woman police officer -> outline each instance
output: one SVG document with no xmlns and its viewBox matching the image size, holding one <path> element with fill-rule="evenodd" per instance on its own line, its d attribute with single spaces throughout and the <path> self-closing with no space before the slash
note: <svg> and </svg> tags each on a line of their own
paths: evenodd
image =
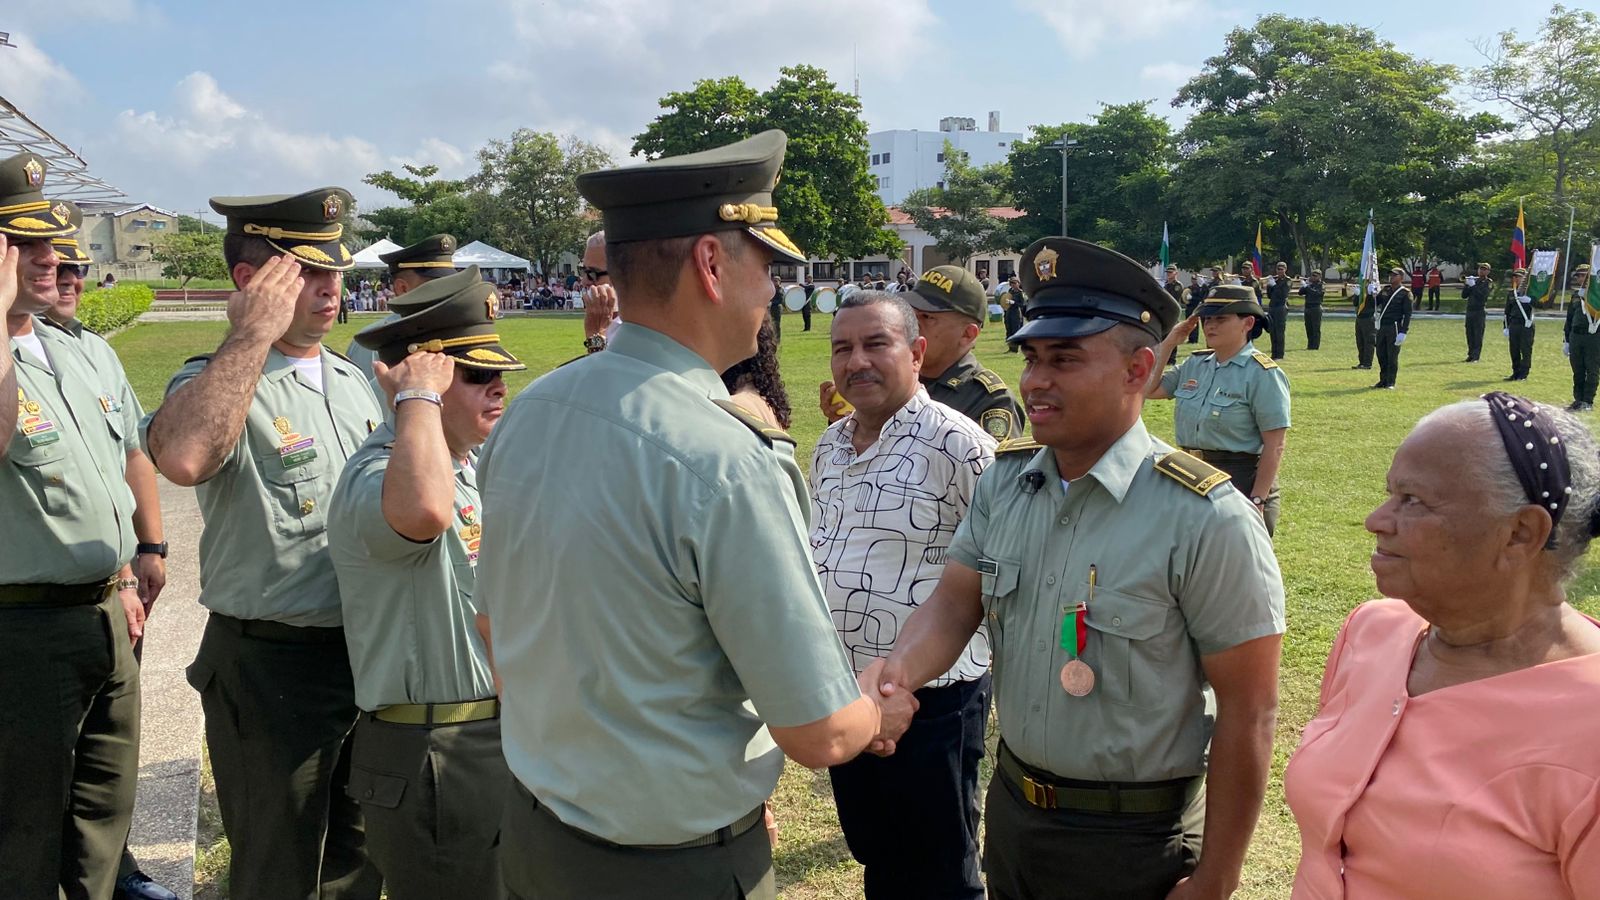
<svg viewBox="0 0 1600 900">
<path fill-rule="evenodd" d="M 1153 399 L 1175 398 L 1175 444 L 1229 474 L 1234 484 L 1261 512 L 1269 535 L 1275 530 L 1280 510 L 1278 475 L 1290 420 L 1290 397 L 1288 379 L 1277 363 L 1249 343 L 1264 331 L 1268 320 L 1252 289 L 1242 285 L 1221 285 L 1213 290 L 1196 314 L 1175 325 L 1157 352 L 1157 359 L 1169 359 L 1172 350 L 1200 325 L 1209 349 L 1195 352 L 1151 384 L 1147 396 Z"/>
</svg>

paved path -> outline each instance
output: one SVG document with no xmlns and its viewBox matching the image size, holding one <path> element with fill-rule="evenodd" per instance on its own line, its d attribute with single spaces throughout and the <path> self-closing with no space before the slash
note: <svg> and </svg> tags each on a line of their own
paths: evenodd
<svg viewBox="0 0 1600 900">
<path fill-rule="evenodd" d="M 192 899 L 202 730 L 199 695 L 186 683 L 184 669 L 193 660 L 206 619 L 206 612 L 197 602 L 199 579 L 197 556 L 201 521 L 192 490 L 159 480 L 166 538 L 170 546 L 166 583 L 146 631 L 141 675 L 142 711 L 140 774 L 130 844 L 145 873 L 176 891 L 183 900 Z"/>
</svg>

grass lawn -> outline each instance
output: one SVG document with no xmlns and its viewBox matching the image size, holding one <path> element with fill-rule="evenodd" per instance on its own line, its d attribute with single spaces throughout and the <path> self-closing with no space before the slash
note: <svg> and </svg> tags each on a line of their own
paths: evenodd
<svg viewBox="0 0 1600 900">
<path fill-rule="evenodd" d="M 1293 421 L 1283 473 L 1283 517 L 1274 540 L 1286 584 L 1288 619 L 1283 661 L 1281 710 L 1273 780 L 1261 824 L 1256 832 L 1239 898 L 1287 897 L 1298 852 L 1298 833 L 1283 801 L 1279 776 L 1301 730 L 1313 713 L 1326 654 L 1340 622 L 1355 605 L 1376 595 L 1367 560 L 1373 545 L 1362 520 L 1382 499 L 1385 470 L 1398 443 L 1422 414 L 1447 402 L 1499 388 L 1510 367 L 1507 346 L 1491 326 L 1483 363 L 1465 365 L 1462 321 L 1417 319 L 1403 352 L 1398 391 L 1371 391 L 1376 371 L 1354 371 L 1353 321 L 1327 319 L 1322 351 L 1292 350 L 1282 365 L 1293 383 Z M 837 824 L 826 777 L 790 764 L 774 800 L 783 835 L 776 856 L 781 893 L 792 900 L 860 896 L 859 867 L 850 860 Z M 223 324 L 178 322 L 136 326 L 112 339 L 147 410 L 155 406 L 167 379 L 189 355 L 213 350 L 223 334 Z M 813 332 L 801 334 L 799 316 L 785 315 L 782 367 L 795 411 L 794 433 L 802 466 L 825 424 L 816 406 L 816 384 L 828 376 L 827 317 L 818 315 Z M 506 345 L 539 373 L 581 353 L 581 321 L 577 314 L 508 319 L 500 328 Z M 1531 380 L 1516 385 L 1519 393 L 1563 406 L 1570 401 L 1570 370 L 1560 351 L 1559 320 L 1541 320 Z M 979 357 L 1015 387 L 1021 369 L 1021 356 L 1005 353 L 1002 329 L 996 324 L 985 328 L 978 349 Z M 1600 616 L 1600 571 L 1582 575 L 1571 593 L 1577 607 Z M 202 845 L 201 877 L 214 898 L 225 852 Z M 1171 403 L 1151 402 L 1144 417 L 1154 435 L 1171 436 Z M 376 319 L 359 317 L 334 332 L 329 345 L 342 350 L 357 327 Z M 1289 347 L 1305 346 L 1300 319 L 1290 321 Z M 514 392 L 531 380 L 530 373 L 514 373 L 509 381 Z M 1456 459 L 1439 459 L 1439 466 L 1457 466 Z"/>
</svg>

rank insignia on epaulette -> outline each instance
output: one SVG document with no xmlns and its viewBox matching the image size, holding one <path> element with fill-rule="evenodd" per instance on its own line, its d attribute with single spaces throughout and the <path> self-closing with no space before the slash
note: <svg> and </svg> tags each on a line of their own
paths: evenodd
<svg viewBox="0 0 1600 900">
<path fill-rule="evenodd" d="M 1006 391 L 1005 381 L 995 372 L 985 369 L 981 369 L 973 376 L 991 394 Z"/>
<path fill-rule="evenodd" d="M 1186 488 L 1198 494 L 1205 496 L 1218 486 L 1230 480 L 1227 473 L 1183 451 L 1174 451 L 1158 459 L 1153 465 L 1156 471 L 1178 482 Z"/>
<path fill-rule="evenodd" d="M 779 441 L 796 444 L 795 439 L 782 429 L 774 427 L 731 401 L 718 399 L 712 402 L 756 433 L 769 447 Z"/>
<path fill-rule="evenodd" d="M 1027 452 L 1036 452 L 1043 447 L 1031 438 L 1022 437 L 1001 441 L 996 449 L 996 455 Z"/>
<path fill-rule="evenodd" d="M 1279 368 L 1279 364 L 1268 355 L 1257 350 L 1253 355 L 1254 360 L 1264 369 L 1275 369 Z"/>
</svg>

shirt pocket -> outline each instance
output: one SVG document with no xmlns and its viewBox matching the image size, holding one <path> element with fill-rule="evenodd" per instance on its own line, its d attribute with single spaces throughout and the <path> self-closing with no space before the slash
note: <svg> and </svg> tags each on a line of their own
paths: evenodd
<svg viewBox="0 0 1600 900">
<path fill-rule="evenodd" d="M 123 409 L 119 408 L 113 411 L 104 411 L 104 418 L 113 441 L 118 447 L 122 446 L 127 436 L 125 426 Z"/>
<path fill-rule="evenodd" d="M 997 690 L 999 682 L 1002 656 L 1004 649 L 1004 630 L 1003 617 L 1012 614 L 1020 578 L 1021 563 L 1004 559 L 987 560 L 993 571 L 981 570 L 981 597 L 984 609 L 984 621 L 988 626 L 988 638 L 991 656 L 991 663 Z M 1027 614 L 1021 610 L 1015 614 Z"/>
<path fill-rule="evenodd" d="M 1164 603 L 1105 588 L 1096 588 L 1088 610 L 1087 620 L 1091 633 L 1097 637 L 1098 648 L 1093 657 L 1100 688 L 1111 702 L 1147 709 L 1158 707 L 1162 702 L 1161 671 L 1164 654 L 1159 641 L 1155 640 L 1164 630 L 1170 608 Z M 1085 653 L 1093 649 L 1096 642 L 1091 642 Z"/>
<path fill-rule="evenodd" d="M 69 512 L 70 500 L 69 482 L 71 465 L 67 450 L 67 442 L 60 439 L 37 447 L 29 446 L 26 438 L 18 434 L 13 436 L 8 455 L 12 463 L 18 467 L 24 481 L 39 503 L 44 512 L 50 515 L 63 515 Z"/>
<path fill-rule="evenodd" d="M 327 500 L 331 493 L 327 488 L 320 457 L 298 466 L 285 468 L 278 453 L 272 453 L 258 458 L 257 464 L 265 486 L 275 530 L 281 535 L 289 537 L 303 537 L 322 533 L 326 529 Z"/>
</svg>

